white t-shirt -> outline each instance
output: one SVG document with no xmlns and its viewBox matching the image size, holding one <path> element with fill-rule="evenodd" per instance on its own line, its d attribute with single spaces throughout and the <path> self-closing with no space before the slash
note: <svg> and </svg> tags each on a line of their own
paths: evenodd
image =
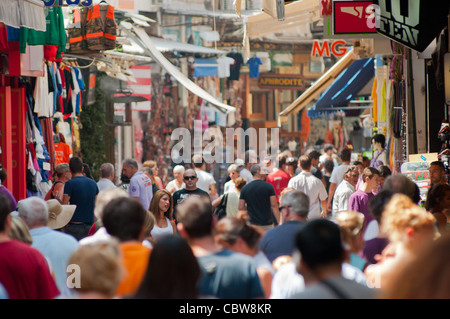
<svg viewBox="0 0 450 319">
<path fill-rule="evenodd" d="M 333 199 L 332 214 L 332 219 L 334 219 L 337 213 L 348 209 L 349 199 L 351 195 L 355 192 L 355 187 L 345 180 L 343 180 L 337 187 L 335 191 Z"/>
<path fill-rule="evenodd" d="M 227 182 L 224 185 L 224 193 L 227 193 L 232 191 L 236 191 L 236 189 L 234 181 L 231 180 Z"/>
<path fill-rule="evenodd" d="M 166 216 L 167 227 L 163 228 L 158 227 L 156 223 L 151 231 L 152 238 L 156 241 L 161 238 L 168 235 L 173 235 L 173 229 L 172 224 L 171 224 L 169 219 Z"/>
<path fill-rule="evenodd" d="M 336 183 L 337 186 L 341 183 L 344 178 L 344 175 L 346 170 L 349 165 L 345 164 L 341 164 L 333 169 L 330 179 L 330 183 Z"/>
<path fill-rule="evenodd" d="M 302 171 L 301 173 L 290 179 L 287 187 L 292 188 L 299 190 L 308 195 L 310 202 L 309 212 L 308 215 L 308 219 L 315 219 L 321 217 L 320 201 L 326 200 L 328 195 L 324 185 L 321 180 L 320 180 L 309 172 Z"/>
<path fill-rule="evenodd" d="M 225 56 L 221 56 L 221 57 L 217 59 L 218 65 L 218 76 L 221 78 L 229 77 L 230 75 L 230 66 L 234 64 L 235 62 L 235 60 L 233 58 Z"/>
<path fill-rule="evenodd" d="M 177 182 L 176 184 L 176 180 L 173 180 L 169 182 L 166 186 L 166 190 L 176 189 L 174 190 L 176 191 L 182 188 L 185 188 L 185 183 L 183 182 L 181 186 L 182 187 L 178 187 Z"/>
<path fill-rule="evenodd" d="M 246 181 L 248 183 L 252 181 L 253 181 L 253 176 L 250 171 L 245 168 L 243 168 L 240 172 L 240 174 L 239 172 L 240 177 L 244 178 Z"/>
<path fill-rule="evenodd" d="M 115 188 L 116 186 L 112 181 L 106 178 L 101 178 L 97 183 L 97 184 L 99 191 L 110 188 Z"/>
<path fill-rule="evenodd" d="M 209 189 L 211 184 L 215 184 L 216 182 L 211 174 L 203 170 L 196 170 L 197 178 L 198 178 L 197 183 L 197 187 L 205 191 L 205 192 L 209 192 Z"/>
</svg>

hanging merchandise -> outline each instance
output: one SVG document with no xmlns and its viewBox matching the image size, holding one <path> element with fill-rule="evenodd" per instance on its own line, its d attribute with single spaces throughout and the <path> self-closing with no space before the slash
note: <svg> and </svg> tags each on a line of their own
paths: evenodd
<svg viewBox="0 0 450 319">
<path fill-rule="evenodd" d="M 40 45 L 54 45 L 58 46 L 55 58 L 57 59 L 61 58 L 63 53 L 65 52 L 66 42 L 67 41 L 66 37 L 63 12 L 61 7 L 45 7 L 46 15 L 46 23 L 47 27 L 46 31 L 38 31 L 24 27 L 20 27 L 20 53 L 25 53 L 27 45 L 33 46 Z"/>
<path fill-rule="evenodd" d="M 67 28 L 68 32 L 68 39 L 70 46 L 70 53 L 80 53 L 87 50 L 86 37 L 85 30 L 86 20 L 89 9 L 88 7 L 84 7 L 78 8 L 78 7 L 73 10 L 73 18 L 72 23 L 69 24 Z"/>
<path fill-rule="evenodd" d="M 89 50 L 110 50 L 115 48 L 116 42 L 117 26 L 114 19 L 114 7 L 110 5 L 98 4 L 90 8 L 87 16 L 85 28 L 87 46 Z"/>
<path fill-rule="evenodd" d="M 258 57 L 257 56 L 253 56 L 245 63 L 249 65 L 249 77 L 252 78 L 258 78 L 259 76 L 259 66 L 263 64 L 262 60 Z"/>
<path fill-rule="evenodd" d="M 228 83 L 228 87 L 230 87 L 230 81 L 234 80 L 238 82 L 240 75 L 240 69 L 242 64 L 244 63 L 242 55 L 234 50 L 233 51 L 227 54 L 226 56 L 231 58 L 235 60 L 234 64 L 230 65 L 230 75 L 227 82 Z"/>
</svg>

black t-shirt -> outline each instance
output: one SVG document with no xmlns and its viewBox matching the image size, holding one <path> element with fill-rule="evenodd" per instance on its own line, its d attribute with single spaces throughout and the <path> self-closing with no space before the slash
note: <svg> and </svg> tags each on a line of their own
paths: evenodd
<svg viewBox="0 0 450 319">
<path fill-rule="evenodd" d="M 270 203 L 270 196 L 276 196 L 275 191 L 273 185 L 267 182 L 260 180 L 254 180 L 244 186 L 241 191 L 240 198 L 245 200 L 247 205 L 247 211 L 250 218 L 250 222 L 251 224 L 264 226 L 273 224 L 274 222 L 273 216 Z"/>
<path fill-rule="evenodd" d="M 182 202 L 187 198 L 191 196 L 196 196 L 198 197 L 203 196 L 207 196 L 208 199 L 210 199 L 209 194 L 199 188 L 198 188 L 194 190 L 187 190 L 183 188 L 179 190 L 175 192 L 174 191 L 173 198 L 173 217 L 176 222 L 176 206 Z"/>
<path fill-rule="evenodd" d="M 240 74 L 241 65 L 244 63 L 243 58 L 241 54 L 236 52 L 231 52 L 227 54 L 227 57 L 230 57 L 234 59 L 236 61 L 230 67 L 230 75 L 228 79 L 229 80 L 239 80 Z"/>
</svg>

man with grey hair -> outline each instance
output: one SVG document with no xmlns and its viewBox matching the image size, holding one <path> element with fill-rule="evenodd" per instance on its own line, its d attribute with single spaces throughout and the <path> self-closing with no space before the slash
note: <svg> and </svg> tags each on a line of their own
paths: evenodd
<svg viewBox="0 0 450 319">
<path fill-rule="evenodd" d="M 49 211 L 48 203 L 42 199 L 37 197 L 29 197 L 29 198 L 19 201 L 17 209 L 20 217 L 24 220 L 30 230 L 30 233 L 33 239 L 32 246 L 36 249 L 50 262 L 54 275 L 57 286 L 60 291 L 62 297 L 74 296 L 73 292 L 69 289 L 66 283 L 67 275 L 66 269 L 70 256 L 79 246 L 78 241 L 71 235 L 52 229 L 47 226 L 49 219 Z M 56 205 L 60 206 L 59 202 L 51 199 Z M 51 217 L 59 218 L 62 212 L 57 216 L 50 216 Z"/>
<path fill-rule="evenodd" d="M 99 191 L 109 188 L 115 188 L 116 186 L 113 181 L 115 176 L 114 169 L 114 165 L 110 163 L 105 163 L 101 165 L 100 170 L 100 178 L 97 184 Z"/>
<path fill-rule="evenodd" d="M 309 197 L 301 191 L 297 190 L 293 190 L 282 196 L 280 211 L 284 221 L 283 224 L 267 231 L 260 243 L 260 248 L 264 253 L 270 262 L 283 255 L 292 256 L 295 248 L 295 236 L 298 231 L 304 224 L 307 220 L 309 209 Z"/>
<path fill-rule="evenodd" d="M 280 221 L 280 215 L 275 190 L 272 184 L 266 182 L 267 173 L 261 165 L 255 164 L 249 169 L 253 176 L 253 180 L 242 188 L 239 201 L 239 211 L 244 214 L 247 213 L 251 224 L 260 228 L 264 231 L 273 227 L 276 221 L 277 225 Z"/>
<path fill-rule="evenodd" d="M 136 160 L 128 158 L 124 160 L 122 164 L 122 171 L 124 175 L 130 178 L 130 184 L 128 190 L 131 197 L 134 198 L 140 202 L 145 210 L 149 210 L 150 203 L 153 196 L 152 182 L 150 178 L 143 172 L 139 170 L 138 164 Z"/>
<path fill-rule="evenodd" d="M 355 188 L 358 182 L 359 178 L 359 170 L 358 166 L 354 165 L 349 165 L 347 169 L 344 174 L 344 180 L 340 183 L 336 189 L 333 200 L 332 205 L 332 219 L 334 220 L 337 213 L 341 211 L 345 211 L 348 210 L 349 204 L 349 199 L 351 195 L 355 192 Z"/>
</svg>

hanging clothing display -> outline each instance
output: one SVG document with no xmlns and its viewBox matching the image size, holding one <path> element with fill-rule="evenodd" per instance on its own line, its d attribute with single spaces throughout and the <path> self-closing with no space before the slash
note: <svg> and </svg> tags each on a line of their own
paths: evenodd
<svg viewBox="0 0 450 319">
<path fill-rule="evenodd" d="M 246 64 L 249 65 L 249 77 L 252 78 L 258 78 L 259 76 L 259 66 L 263 64 L 262 60 L 258 57 L 257 56 L 253 56 L 248 60 Z"/>
<path fill-rule="evenodd" d="M 66 37 L 63 12 L 61 7 L 45 7 L 46 17 L 46 31 L 38 31 L 22 27 L 20 29 L 20 53 L 26 53 L 26 45 L 57 45 L 58 49 L 56 54 L 56 58 L 60 58 L 65 51 L 66 43 Z"/>
<path fill-rule="evenodd" d="M 218 76 L 221 78 L 228 78 L 230 75 L 230 68 L 235 62 L 235 60 L 233 58 L 222 55 L 222 56 L 217 59 L 218 67 Z"/>
<path fill-rule="evenodd" d="M 85 28 L 87 46 L 89 50 L 110 50 L 115 48 L 116 44 L 116 37 L 117 27 L 114 18 L 114 7 L 106 4 L 97 4 L 90 9 L 87 16 Z"/>
<path fill-rule="evenodd" d="M 238 81 L 240 76 L 240 73 L 241 65 L 244 63 L 243 58 L 241 54 L 237 52 L 231 52 L 226 55 L 226 56 L 231 58 L 234 59 L 234 65 L 233 63 L 230 67 L 230 75 L 228 78 L 229 82 L 230 80 L 234 80 Z"/>
</svg>

